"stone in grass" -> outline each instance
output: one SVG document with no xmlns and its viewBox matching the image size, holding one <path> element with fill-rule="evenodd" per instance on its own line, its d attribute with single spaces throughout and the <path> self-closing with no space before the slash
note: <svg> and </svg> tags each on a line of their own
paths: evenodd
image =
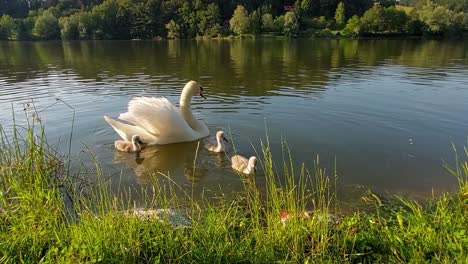
<svg viewBox="0 0 468 264">
<path fill-rule="evenodd" d="M 282 223 L 284 227 L 286 225 L 286 221 L 292 217 L 296 217 L 304 219 L 321 220 L 325 217 L 327 217 L 327 220 L 328 224 L 338 224 L 341 220 L 342 219 L 338 216 L 333 214 L 325 214 L 315 213 L 315 215 L 313 211 L 304 211 L 301 213 L 296 213 L 296 214 L 283 210 L 280 213 L 280 217 L 281 223 Z"/>
<path fill-rule="evenodd" d="M 156 220 L 162 222 L 166 222 L 175 227 L 182 228 L 187 228 L 191 226 L 191 223 L 180 211 L 172 209 L 152 209 L 134 208 L 136 209 L 128 210 L 124 215 L 128 217 L 134 216 L 143 221 Z"/>
</svg>

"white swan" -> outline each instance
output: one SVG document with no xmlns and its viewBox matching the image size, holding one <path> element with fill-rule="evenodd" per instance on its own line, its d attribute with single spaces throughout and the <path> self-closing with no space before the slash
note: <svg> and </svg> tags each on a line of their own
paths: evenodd
<svg viewBox="0 0 468 264">
<path fill-rule="evenodd" d="M 254 155 L 248 159 L 240 155 L 235 155 L 231 157 L 232 167 L 235 170 L 245 174 L 248 175 L 255 173 L 256 167 L 256 163 L 257 159 Z"/>
<path fill-rule="evenodd" d="M 135 135 L 133 136 L 132 137 L 131 142 L 122 140 L 119 140 L 115 141 L 114 145 L 117 150 L 125 152 L 137 152 L 141 150 L 142 148 L 141 146 L 142 142 L 140 141 L 140 137 L 136 135 Z"/>
<path fill-rule="evenodd" d="M 222 131 L 218 131 L 216 134 L 216 138 L 213 140 L 212 138 L 208 139 L 205 140 L 205 142 L 204 147 L 208 150 L 212 152 L 218 152 L 216 153 L 224 152 L 226 148 L 225 147 L 223 140 L 226 142 L 230 142 L 224 137 L 224 132 Z"/>
<path fill-rule="evenodd" d="M 204 98 L 203 89 L 196 81 L 189 81 L 182 90 L 179 109 L 163 97 L 137 97 L 132 99 L 128 105 L 128 112 L 119 115 L 119 119 L 132 123 L 133 125 L 120 122 L 112 119 L 106 116 L 104 118 L 124 140 L 129 141 L 133 135 L 139 135 L 142 142 L 149 145 L 162 145 L 180 142 L 193 141 L 205 137 L 209 135 L 208 127 L 194 117 L 191 111 L 191 97 L 198 94 Z"/>
</svg>

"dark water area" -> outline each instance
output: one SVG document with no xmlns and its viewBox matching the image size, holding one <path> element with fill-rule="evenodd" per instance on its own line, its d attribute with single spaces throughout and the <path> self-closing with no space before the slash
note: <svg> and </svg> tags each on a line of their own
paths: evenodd
<svg viewBox="0 0 468 264">
<path fill-rule="evenodd" d="M 114 117 L 125 111 L 129 100 L 134 96 L 164 96 L 176 104 L 182 88 L 188 80 L 198 80 L 206 89 L 207 100 L 194 99 L 192 108 L 207 124 L 212 134 L 221 129 L 233 140 L 237 152 L 249 157 L 260 151 L 260 140 L 268 137 L 276 163 L 282 165 L 281 141 L 287 142 L 295 162 L 311 168 L 317 156 L 331 175 L 335 162 L 341 186 L 366 186 L 378 192 L 422 196 L 456 188 L 456 179 L 443 169 L 444 161 L 454 163 L 452 143 L 461 148 L 468 142 L 468 41 L 412 40 L 288 40 L 258 39 L 254 40 L 164 41 L 9 42 L 0 42 L 0 124 L 8 132 L 13 125 L 13 112 L 18 124 L 26 119 L 25 112 L 30 115 L 36 110 L 46 130 L 48 142 L 67 154 L 74 111 L 61 101 L 73 107 L 75 112 L 71 151 L 76 163 L 89 161 L 88 148 L 95 154 L 104 171 L 112 176 L 118 188 L 148 186 L 161 171 L 183 188 L 193 188 L 197 191 L 207 190 L 240 191 L 243 187 L 241 179 L 231 170 L 228 157 L 235 151 L 231 145 L 227 156 L 210 153 L 203 149 L 198 150 L 195 171 L 193 167 L 198 142 L 146 148 L 140 155 L 119 153 L 113 149 L 113 142 L 120 137 L 103 119 L 103 115 Z M 265 178 L 260 172 L 256 178 L 260 185 Z"/>
</svg>

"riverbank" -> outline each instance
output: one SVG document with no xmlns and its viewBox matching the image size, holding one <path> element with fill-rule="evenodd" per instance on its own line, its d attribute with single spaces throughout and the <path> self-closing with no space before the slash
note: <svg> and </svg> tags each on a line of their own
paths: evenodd
<svg viewBox="0 0 468 264">
<path fill-rule="evenodd" d="M 283 185 L 278 182 L 268 145 L 264 145 L 261 160 L 266 179 L 266 193 L 260 194 L 253 179 L 245 181 L 245 192 L 234 200 L 223 198 L 198 202 L 192 199 L 189 192 L 181 196 L 174 195 L 174 189 L 155 185 L 152 195 L 146 195 L 143 209 L 173 208 L 158 217 L 142 217 L 138 214 L 129 214 L 134 208 L 130 192 L 111 195 L 106 175 L 97 164 L 94 168 L 83 168 L 97 176 L 97 183 L 90 183 L 87 178 L 69 174 L 66 160 L 48 146 L 42 129 L 35 133 L 29 128 L 24 139 L 16 132 L 12 138 L 2 137 L 0 152 L 0 254 L 2 263 L 35 262 L 55 263 L 84 262 L 122 263 L 173 262 L 193 263 L 236 262 L 270 263 L 280 261 L 317 263 L 322 262 L 431 262 L 464 263 L 468 258 L 468 240 L 466 235 L 468 210 L 468 150 L 465 149 L 455 167 L 448 170 L 459 180 L 458 192 L 430 198 L 424 204 L 398 197 L 387 203 L 372 193 L 362 198 L 369 203 L 369 211 L 342 215 L 336 205 L 333 185 L 334 178 L 328 176 L 317 162 L 311 171 L 289 167 L 284 172 L 286 180 Z M 183 224 L 175 226 L 171 220 L 172 211 L 187 221 Z M 305 193 L 306 182 L 312 183 L 313 189 L 312 196 Z"/>
</svg>

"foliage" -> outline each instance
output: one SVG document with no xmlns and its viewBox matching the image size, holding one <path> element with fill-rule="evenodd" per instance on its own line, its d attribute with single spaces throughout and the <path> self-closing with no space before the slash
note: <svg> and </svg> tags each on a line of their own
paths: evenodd
<svg viewBox="0 0 468 264">
<path fill-rule="evenodd" d="M 98 38 L 113 39 L 130 39 L 130 34 L 131 22 L 133 21 L 133 17 L 129 8 L 130 0 L 105 0 L 103 3 L 93 8 L 92 12 L 96 21 L 96 27 L 95 31 L 99 33 Z"/>
<path fill-rule="evenodd" d="M 80 17 L 78 13 L 67 17 L 61 17 L 59 20 L 59 25 L 61 29 L 61 31 L 60 29 L 62 39 L 79 39 L 80 34 L 79 29 L 79 27 Z"/>
<path fill-rule="evenodd" d="M 468 256 L 467 222 L 468 186 L 468 150 L 465 149 L 463 160 L 457 157 L 455 166 L 446 169 L 458 178 L 459 188 L 453 193 L 430 198 L 422 203 L 398 197 L 386 200 L 369 191 L 361 197 L 367 210 L 341 214 L 333 190 L 333 178 L 329 177 L 316 161 L 312 170 L 295 169 L 288 153 L 284 153 L 286 158 L 284 171 L 285 183 L 279 181 L 268 143 L 262 146 L 262 164 L 265 180 L 261 187 L 252 179 L 245 179 L 245 192 L 232 199 L 222 196 L 213 202 L 180 197 L 172 191 L 175 186 L 162 186 L 156 181 L 153 186 L 156 194 L 143 193 L 143 209 L 178 207 L 191 223 L 189 228 L 177 227 L 170 224 L 170 217 L 142 217 L 132 214 L 133 199 L 129 192 L 113 194 L 109 191 L 112 183 L 104 181 L 105 175 L 97 163 L 85 171 L 95 174 L 95 183 L 67 173 L 66 164 L 46 141 L 43 127 L 37 135 L 29 127 L 24 138 L 16 131 L 10 142 L 1 138 L 0 153 L 0 203 L 2 207 L 0 214 L 0 254 L 4 263 L 175 263 L 247 263 L 427 263 L 465 263 Z M 310 185 L 311 193 L 306 191 Z M 260 194 L 260 188 L 266 191 Z"/>
<path fill-rule="evenodd" d="M 361 29 L 361 22 L 360 18 L 356 15 L 355 15 L 349 19 L 345 27 L 341 32 L 341 33 L 343 36 L 352 37 L 356 37 L 360 35 Z"/>
<path fill-rule="evenodd" d="M 335 18 L 336 25 L 340 28 L 344 26 L 346 22 L 345 11 L 345 6 L 343 2 L 340 2 L 337 7 L 334 18 Z"/>
<path fill-rule="evenodd" d="M 247 10 L 242 6 L 238 5 L 234 12 L 233 16 L 232 17 L 229 21 L 230 25 L 230 29 L 236 34 L 240 35 L 244 34 L 249 33 L 250 28 L 250 24 L 249 17 Z"/>
<path fill-rule="evenodd" d="M 255 34 L 259 34 L 261 32 L 262 26 L 262 17 L 260 11 L 261 10 L 254 10 L 250 15 L 250 29 L 251 33 Z"/>
<path fill-rule="evenodd" d="M 277 17 L 274 20 L 274 31 L 279 32 L 283 32 L 285 23 L 285 17 L 282 15 Z"/>
<path fill-rule="evenodd" d="M 41 39 L 58 39 L 60 34 L 60 30 L 57 18 L 50 12 L 47 10 L 37 17 L 33 30 L 33 34 L 37 37 Z"/>
<path fill-rule="evenodd" d="M 291 11 L 290 11 L 286 13 L 284 19 L 284 27 L 283 32 L 284 30 L 285 35 L 289 36 L 293 36 L 297 34 L 299 30 L 299 27 L 298 18 L 295 12 Z"/>
<path fill-rule="evenodd" d="M 274 24 L 273 17 L 271 14 L 267 13 L 264 13 L 262 17 L 262 31 L 266 32 L 270 32 L 274 30 Z"/>
<path fill-rule="evenodd" d="M 7 15 L 2 15 L 4 16 L 0 16 L 0 40 L 7 40 L 12 38 L 15 29 L 15 25 L 14 20 L 11 16 Z"/>
<path fill-rule="evenodd" d="M 78 23 L 79 37 L 82 39 L 87 39 L 96 38 L 95 32 L 97 29 L 97 18 L 95 14 L 93 13 L 88 12 L 84 11 L 79 13 L 79 25 Z"/>
<path fill-rule="evenodd" d="M 166 26 L 167 32 L 168 30 L 167 37 L 170 39 L 176 39 L 180 38 L 180 26 L 173 20 L 171 20 Z"/>
<path fill-rule="evenodd" d="M 451 36 L 462 36 L 468 32 L 466 17 L 468 13 L 468 0 L 403 0 L 399 1 L 389 0 L 333 0 L 329 1 L 313 0 L 282 1 L 276 0 L 260 1 L 232 0 L 228 1 L 210 0 L 140 0 L 49 0 L 45 1 L 33 0 L 0 1 L 0 16 L 7 15 L 15 22 L 13 33 L 11 33 L 11 19 L 2 28 L 1 39 L 56 39 L 60 37 L 65 39 L 150 39 L 168 35 L 166 25 L 173 20 L 180 28 L 177 32 L 178 38 L 194 38 L 200 36 L 209 38 L 232 33 L 239 35 L 251 33 L 274 32 L 291 36 L 326 29 L 343 29 L 346 19 L 356 15 L 362 18 L 361 35 L 397 34 Z M 292 5 L 294 16 L 284 11 L 284 5 Z M 38 32 L 45 29 L 46 25 L 50 26 L 48 34 Z M 38 29 L 34 30 L 38 19 Z M 399 11 L 404 11 L 404 15 Z M 56 24 L 53 17 L 57 20 Z"/>
<path fill-rule="evenodd" d="M 208 37 L 212 37 L 216 36 L 221 33 L 220 18 L 219 9 L 217 4 L 213 3 L 207 6 L 206 10 L 203 10 L 199 11 L 200 16 L 199 14 L 200 19 L 198 24 L 199 32 L 200 34 L 205 36 Z"/>
<path fill-rule="evenodd" d="M 379 4 L 375 4 L 372 8 L 365 12 L 365 13 L 361 19 L 361 34 L 368 34 L 391 33 L 404 33 L 407 21 L 407 14 L 403 11 L 397 10 L 394 6 L 386 8 L 383 7 Z"/>
<path fill-rule="evenodd" d="M 458 31 L 459 34 L 463 29 L 463 25 L 464 13 L 456 13 L 449 9 L 444 6 L 438 5 L 430 1 L 426 1 L 428 2 L 418 11 L 419 18 L 421 22 L 425 24 L 424 30 L 426 34 L 438 35 L 442 35 L 451 31 Z"/>
</svg>

